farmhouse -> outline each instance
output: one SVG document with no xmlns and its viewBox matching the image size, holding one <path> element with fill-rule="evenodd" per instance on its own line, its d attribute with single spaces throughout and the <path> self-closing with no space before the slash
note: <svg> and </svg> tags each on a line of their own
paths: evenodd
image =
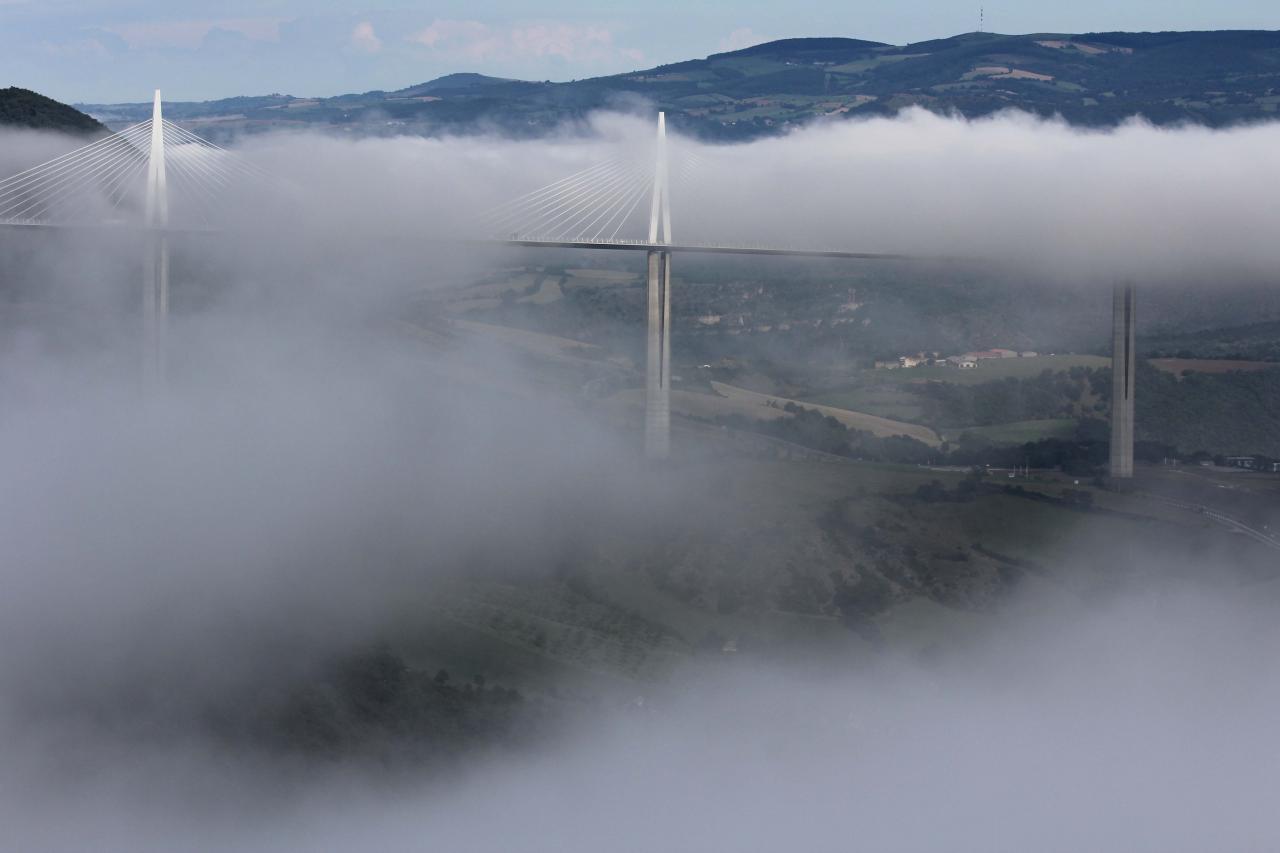
<svg viewBox="0 0 1280 853">
<path fill-rule="evenodd" d="M 895 361 L 885 361 L 877 360 L 874 365 L 878 368 L 912 368 L 920 366 L 932 366 L 938 358 L 940 354 L 936 352 L 919 352 L 913 355 L 907 355 L 899 356 Z"/>
</svg>

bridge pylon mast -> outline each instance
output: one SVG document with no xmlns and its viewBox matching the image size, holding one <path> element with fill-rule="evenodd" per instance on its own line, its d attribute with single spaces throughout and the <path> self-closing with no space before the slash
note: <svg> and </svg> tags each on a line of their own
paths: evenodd
<svg viewBox="0 0 1280 853">
<path fill-rule="evenodd" d="M 666 459 L 670 451 L 670 308 L 671 253 L 658 249 L 647 252 L 648 299 L 645 433 L 645 454 L 651 459 Z M 672 240 L 669 195 L 669 178 L 665 120 L 665 112 L 658 114 L 656 153 L 648 239 L 651 244 L 671 245 Z"/>
<path fill-rule="evenodd" d="M 169 223 L 169 211 L 165 156 L 164 127 L 161 90 L 157 89 L 154 96 L 145 203 L 145 253 L 143 261 L 143 309 L 144 383 L 151 390 L 163 385 L 166 368 L 168 304 L 169 298 L 169 252 L 167 230 Z"/>
<path fill-rule="evenodd" d="M 1134 390 L 1136 374 L 1136 346 L 1135 289 L 1133 283 L 1116 283 L 1113 292 L 1112 401 L 1111 415 L 1110 474 L 1113 478 L 1125 479 L 1132 478 L 1134 473 L 1134 433 L 1135 417 Z"/>
</svg>

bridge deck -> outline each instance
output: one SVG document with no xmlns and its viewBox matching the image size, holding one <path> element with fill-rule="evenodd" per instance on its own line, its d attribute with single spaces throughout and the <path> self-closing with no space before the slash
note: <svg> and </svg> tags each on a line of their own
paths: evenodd
<svg viewBox="0 0 1280 853">
<path fill-rule="evenodd" d="M 524 239 L 496 240 L 467 241 L 477 245 L 484 245 L 535 248 L 556 248 L 594 250 L 661 251 L 677 253 L 725 254 L 875 260 L 956 260 L 937 256 L 833 250 L 809 249 L 689 243 L 668 244 L 623 240 L 601 241 L 569 241 Z"/>
<path fill-rule="evenodd" d="M 429 242 L 449 243 L 479 246 L 527 248 L 555 248 L 584 250 L 659 251 L 684 254 L 707 254 L 902 261 L 972 261 L 976 259 L 952 256 L 812 249 L 716 244 L 686 243 L 669 244 L 623 240 L 601 241 L 568 241 L 525 239 L 472 239 L 452 240 L 442 239 Z M 134 231 L 147 232 L 162 231 L 175 234 L 210 234 L 221 233 L 218 229 L 167 226 L 160 228 L 125 222 L 77 223 L 56 223 L 33 220 L 0 220 L 0 228 L 28 230 Z"/>
</svg>

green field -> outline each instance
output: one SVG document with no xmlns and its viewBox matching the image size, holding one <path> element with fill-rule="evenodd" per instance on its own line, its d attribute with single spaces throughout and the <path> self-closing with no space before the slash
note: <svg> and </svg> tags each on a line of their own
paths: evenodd
<svg viewBox="0 0 1280 853">
<path fill-rule="evenodd" d="M 897 387 L 881 385 L 868 387 L 857 387 L 831 391 L 805 398 L 802 402 L 841 408 L 909 422 L 920 422 L 924 415 L 924 406 L 919 396 Z"/>
<path fill-rule="evenodd" d="M 1074 433 L 1078 422 L 1072 419 L 1045 419 L 1015 422 L 990 426 L 947 430 L 943 436 L 948 440 L 954 441 L 964 434 L 976 435 L 998 444 L 1023 444 L 1049 438 L 1070 438 Z"/>
</svg>

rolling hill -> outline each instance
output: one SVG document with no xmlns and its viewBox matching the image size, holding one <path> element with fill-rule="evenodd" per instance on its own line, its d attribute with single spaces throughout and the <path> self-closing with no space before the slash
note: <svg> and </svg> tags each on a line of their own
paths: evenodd
<svg viewBox="0 0 1280 853">
<path fill-rule="evenodd" d="M 52 130 L 76 133 L 91 133 L 105 129 L 98 121 L 71 107 L 32 91 L 15 87 L 0 89 L 0 126 L 14 126 L 35 129 Z"/>
<path fill-rule="evenodd" d="M 1088 126 L 1110 126 L 1137 115 L 1161 125 L 1188 122 L 1217 126 L 1274 118 L 1280 98 L 1280 31 L 1210 31 L 1200 32 L 999 35 L 977 32 L 903 46 L 847 38 L 786 39 L 698 59 L 611 76 L 557 83 L 508 80 L 477 74 L 454 74 L 399 90 L 314 98 L 273 95 L 169 105 L 171 117 L 194 123 L 216 120 L 219 133 L 231 133 L 292 126 L 357 127 L 367 133 L 435 133 L 500 128 L 510 133 L 535 136 L 603 108 L 634 109 L 642 103 L 667 110 L 671 122 L 681 130 L 711 139 L 747 139 L 776 133 L 818 119 L 891 114 L 912 106 L 975 117 L 1015 108 Z M 112 124 L 145 119 L 148 104 L 82 105 L 84 110 Z"/>
</svg>

